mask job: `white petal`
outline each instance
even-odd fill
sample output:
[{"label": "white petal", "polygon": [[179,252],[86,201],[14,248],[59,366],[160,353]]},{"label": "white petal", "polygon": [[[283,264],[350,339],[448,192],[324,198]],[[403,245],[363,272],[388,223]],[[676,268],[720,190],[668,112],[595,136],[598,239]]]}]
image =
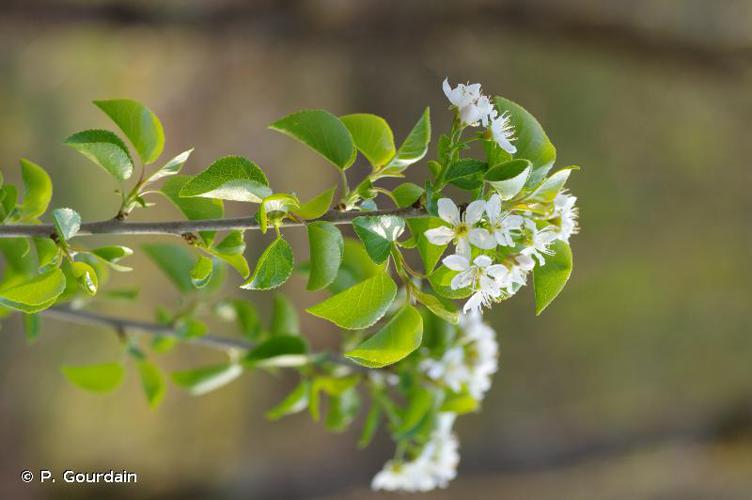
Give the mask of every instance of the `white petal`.
[{"label": "white petal", "polygon": [[464,237],[458,239],[456,244],[455,253],[465,256],[469,259],[471,255],[471,249],[470,244],[468,238]]},{"label": "white petal", "polygon": [[499,246],[513,246],[513,242],[506,231],[496,231],[494,234],[496,241]]},{"label": "white petal", "polygon": [[454,277],[451,282],[450,286],[452,290],[456,290],[468,287],[472,284],[472,271],[463,271]]},{"label": "white petal", "polygon": [[467,224],[471,225],[475,224],[480,221],[485,211],[486,203],[482,200],[475,200],[469,204],[466,210],[464,215],[464,219]]},{"label": "white petal", "polygon": [[486,204],[486,212],[488,216],[489,220],[493,222],[498,220],[500,216],[501,212],[501,197],[497,194],[493,194]]},{"label": "white petal", "polygon": [[467,270],[470,266],[470,262],[466,257],[461,255],[454,254],[448,256],[442,260],[442,263],[448,268],[454,271],[462,271]]},{"label": "white petal", "polygon": [[489,256],[485,255],[479,255],[474,259],[473,264],[479,267],[483,268],[487,267],[491,265],[493,261],[492,260]]},{"label": "white petal", "polygon": [[440,218],[453,226],[460,224],[460,217],[459,210],[455,203],[449,198],[442,198],[437,201],[438,213]]},{"label": "white petal", "polygon": [[483,116],[479,108],[473,104],[468,104],[460,109],[460,118],[462,122],[468,125],[475,125]]},{"label": "white petal", "polygon": [[483,301],[483,295],[480,291],[471,296],[469,300],[465,304],[463,308],[463,313],[475,312],[480,313]]},{"label": "white petal", "polygon": [[470,231],[469,235],[469,239],[472,244],[477,247],[486,250],[495,248],[497,245],[497,243],[493,236],[485,229],[481,228],[477,228]]},{"label": "white petal", "polygon": [[522,269],[527,271],[532,270],[535,265],[534,261],[529,255],[521,254],[516,257],[515,260]]},{"label": "white petal", "polygon": [[517,148],[512,144],[510,140],[505,137],[499,135],[495,137],[497,144],[505,151],[510,154],[514,154],[517,152]]},{"label": "white petal", "polygon": [[435,245],[446,245],[451,242],[454,236],[454,232],[451,228],[444,226],[439,227],[427,230],[424,234],[427,240],[431,243]]},{"label": "white petal", "polygon": [[444,92],[446,97],[451,101],[452,99],[452,89],[448,81],[448,77],[447,79],[446,77],[442,84],[443,92]]},{"label": "white petal", "polygon": [[486,273],[490,276],[497,280],[501,280],[506,277],[509,273],[509,269],[505,265],[501,264],[495,264],[490,266],[486,269]]}]

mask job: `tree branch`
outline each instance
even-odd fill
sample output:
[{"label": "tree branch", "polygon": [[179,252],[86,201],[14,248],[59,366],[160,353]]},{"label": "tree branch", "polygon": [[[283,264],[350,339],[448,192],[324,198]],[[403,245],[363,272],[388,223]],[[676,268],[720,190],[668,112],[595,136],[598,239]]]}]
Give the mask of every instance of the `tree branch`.
[{"label": "tree branch", "polygon": [[[234,218],[153,222],[127,222],[115,219],[86,223],[82,224],[80,229],[76,236],[82,236],[102,234],[149,235],[157,234],[179,236],[190,232],[217,230],[259,230],[259,225],[253,217],[240,217]],[[424,208],[410,207],[363,212],[344,212],[333,209],[317,220],[326,221],[336,224],[349,224],[356,216],[393,215],[404,217],[425,217],[427,213]],[[50,224],[9,224],[0,226],[0,238],[19,237],[49,237],[55,233],[54,225]],[[297,227],[304,226],[306,222],[285,222],[279,227]]]}]

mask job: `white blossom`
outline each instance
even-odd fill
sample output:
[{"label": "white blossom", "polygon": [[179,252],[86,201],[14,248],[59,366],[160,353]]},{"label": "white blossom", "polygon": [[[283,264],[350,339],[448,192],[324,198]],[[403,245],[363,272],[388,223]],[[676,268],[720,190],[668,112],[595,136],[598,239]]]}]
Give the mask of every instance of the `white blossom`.
[{"label": "white blossom", "polygon": [[492,117],[490,128],[491,134],[495,142],[505,151],[510,154],[516,153],[517,149],[511,142],[515,140],[514,133],[514,128],[510,121],[510,115],[506,112],[500,115]]},{"label": "white blossom", "polygon": [[478,311],[484,306],[490,306],[493,300],[501,295],[501,290],[497,282],[500,275],[508,273],[508,269],[503,264],[494,264],[491,258],[486,255],[479,255],[471,262],[465,255],[454,254],[443,259],[443,264],[448,268],[459,273],[450,281],[450,287],[454,290],[470,287],[474,292],[463,308],[463,312]]},{"label": "white blossom", "polygon": [[445,79],[442,86],[445,94],[451,104],[457,108],[461,122],[467,125],[474,126],[480,121],[487,124],[489,110],[492,109],[490,102],[485,96],[481,96],[480,90],[481,84],[458,84],[455,88],[451,88],[447,78]]},{"label": "white blossom", "polygon": [[490,232],[493,236],[497,244],[501,246],[514,246],[512,231],[520,231],[524,222],[524,218],[522,216],[509,213],[502,213],[501,204],[502,204],[501,197],[497,194],[493,194],[486,204],[486,211]]},{"label": "white blossom", "polygon": [[456,253],[470,257],[471,252],[470,243],[481,248],[488,248],[489,243],[492,239],[490,233],[486,230],[475,226],[481,219],[485,210],[485,201],[477,200],[469,204],[464,213],[460,215],[460,210],[450,198],[442,198],[437,201],[439,217],[449,225],[426,230],[425,235],[429,242],[435,245],[445,245],[454,241],[456,248]]},{"label": "white blossom", "polygon": [[398,490],[409,492],[423,492],[446,487],[450,481],[456,477],[457,466],[459,462],[458,441],[456,437],[451,431],[456,414],[443,412],[437,416],[436,425],[429,440],[424,446],[420,454],[412,461],[389,460],[384,467],[373,479],[371,485],[372,489],[393,491]]},{"label": "white blossom", "polygon": [[465,353],[463,347],[457,346],[447,350],[440,360],[430,359],[426,359],[421,362],[421,368],[430,379],[442,381],[455,392],[460,392],[463,384],[467,382],[470,377],[470,372],[465,362]]},{"label": "white blossom", "polygon": [[571,235],[577,234],[579,230],[578,223],[578,209],[575,204],[578,198],[566,192],[561,192],[554,198],[554,218],[559,218],[559,224],[558,239],[568,242]]},{"label": "white blossom", "polygon": [[460,325],[463,332],[462,341],[467,342],[466,346],[468,363],[468,369],[470,376],[467,382],[467,387],[471,396],[477,400],[482,400],[486,392],[490,389],[493,375],[498,369],[498,345],[495,331],[487,324],[483,322],[479,314],[462,315]]},{"label": "white blossom", "polygon": [[545,265],[545,259],[544,255],[552,255],[553,251],[549,249],[549,245],[558,237],[557,233],[554,227],[549,225],[540,230],[532,219],[525,219],[524,226],[529,232],[529,236],[528,245],[520,252],[524,255],[527,255],[536,258],[541,266]]}]

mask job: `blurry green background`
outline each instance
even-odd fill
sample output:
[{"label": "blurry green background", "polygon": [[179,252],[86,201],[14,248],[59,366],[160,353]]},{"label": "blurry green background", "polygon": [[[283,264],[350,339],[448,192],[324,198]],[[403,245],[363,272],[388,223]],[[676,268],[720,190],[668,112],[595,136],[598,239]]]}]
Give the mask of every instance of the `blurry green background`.
[{"label": "blurry green background", "polygon": [[[458,420],[462,459],[459,479],[430,498],[752,499],[752,332],[750,321],[752,234],[752,139],[752,0],[428,2],[319,0],[295,1],[46,2],[17,0],[0,6],[0,162],[5,178],[18,180],[17,159],[25,155],[48,169],[55,183],[54,206],[74,206],[87,221],[111,217],[118,205],[109,176],[60,143],[75,130],[111,126],[90,100],[126,96],[146,102],[162,118],[167,134],[166,156],[197,146],[185,170],[195,174],[220,155],[243,154],[261,164],[278,190],[296,190],[304,199],[337,182],[336,171],[302,146],[264,127],[273,120],[302,107],[324,107],[338,114],[361,111],[385,116],[401,140],[426,104],[431,106],[435,135],[447,129],[450,118],[440,80],[483,82],[485,91],[517,100],[538,117],[558,149],[560,166],[576,163],[584,168],[569,180],[581,208],[582,233],[574,238],[575,271],[567,289],[542,317],[535,318],[529,290],[487,315],[501,337],[501,367],[481,413]],[[115,336],[101,329],[45,320],[41,341],[27,346],[17,318],[4,322],[0,343],[0,498],[369,498],[368,482],[392,452],[386,435],[365,452],[355,450],[356,432],[332,436],[303,415],[269,424],[262,414],[296,382],[293,377],[253,374],[205,398],[191,398],[173,386],[158,411],[148,411],[134,370],[116,395],[96,396],[76,390],[59,375],[59,365],[113,360],[120,353]],[[139,485],[108,488],[24,485],[17,475],[26,468],[96,470],[125,468],[139,473]],[[144,285],[139,304],[110,306],[111,313],[150,320],[155,304],[174,305],[177,293],[142,254],[130,258],[138,271],[117,277],[112,286]],[[184,347],[160,360],[166,371],[218,359],[198,348]],[[341,333],[312,318],[303,317],[304,332],[316,346],[334,345]],[[282,289],[304,306],[314,301],[296,277]],[[178,214],[161,199],[147,218],[175,218]],[[248,259],[255,262],[265,239],[248,233]],[[305,256],[304,233],[287,231],[301,259]],[[266,295],[244,291],[238,295],[268,306]],[[235,203],[230,212],[241,216],[245,207]]]}]

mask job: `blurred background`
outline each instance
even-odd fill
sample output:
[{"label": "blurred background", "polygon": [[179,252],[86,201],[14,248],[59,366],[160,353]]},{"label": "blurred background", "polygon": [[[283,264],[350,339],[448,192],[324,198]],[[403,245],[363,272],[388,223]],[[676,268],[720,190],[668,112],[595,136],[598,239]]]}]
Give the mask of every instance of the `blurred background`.
[{"label": "blurred background", "polygon": [[[563,294],[540,318],[535,318],[529,289],[487,316],[501,336],[501,367],[481,412],[458,420],[462,459],[459,478],[430,498],[557,499],[752,499],[752,332],[750,322],[752,235],[752,165],[752,1],[746,0],[559,0],[434,2],[318,0],[263,2],[177,0],[158,2],[5,0],[0,8],[0,162],[5,178],[18,180],[17,158],[28,157],[47,168],[55,183],[53,206],[74,206],[87,221],[111,217],[119,203],[109,176],[60,143],[75,130],[112,126],[90,100],[127,96],[148,104],[162,118],[168,136],[164,159],[196,145],[185,171],[194,174],[222,155],[243,154],[262,165],[277,190],[296,190],[303,200],[337,182],[337,172],[305,148],[265,127],[280,116],[305,107],[323,107],[337,114],[361,111],[385,116],[400,142],[426,105],[431,105],[435,136],[448,128],[450,118],[440,81],[482,81],[486,92],[514,99],[538,117],[558,149],[560,166],[576,163],[584,167],[568,182],[581,207],[581,234],[574,238],[575,272]],[[75,389],[59,374],[59,365],[109,361],[120,354],[115,336],[99,328],[45,320],[41,340],[29,347],[16,317],[4,323],[0,343],[0,498],[377,498],[368,489],[369,480],[393,451],[383,433],[367,451],[356,450],[357,431],[333,436],[301,414],[270,424],[262,415],[295,383],[294,377],[252,374],[208,396],[194,399],[173,386],[157,411],[147,409],[134,369],[116,395],[96,396]],[[112,286],[145,285],[139,303],[111,306],[110,313],[151,320],[155,303],[173,307],[178,294],[142,253],[130,258],[137,272],[116,276]],[[87,487],[23,485],[18,474],[28,468],[95,470],[124,468],[139,473],[138,486]],[[166,371],[220,359],[200,348],[183,347],[159,360]],[[310,317],[302,317],[304,332],[316,346],[334,345],[341,333]],[[304,306],[315,301],[295,277],[282,289]],[[249,232],[247,257],[253,264],[266,240]],[[164,200],[145,217],[169,219],[179,215]],[[287,231],[301,258],[306,252],[304,232]],[[238,295],[268,306],[268,296],[245,291]],[[231,214],[242,215],[245,207],[227,203]]]}]

